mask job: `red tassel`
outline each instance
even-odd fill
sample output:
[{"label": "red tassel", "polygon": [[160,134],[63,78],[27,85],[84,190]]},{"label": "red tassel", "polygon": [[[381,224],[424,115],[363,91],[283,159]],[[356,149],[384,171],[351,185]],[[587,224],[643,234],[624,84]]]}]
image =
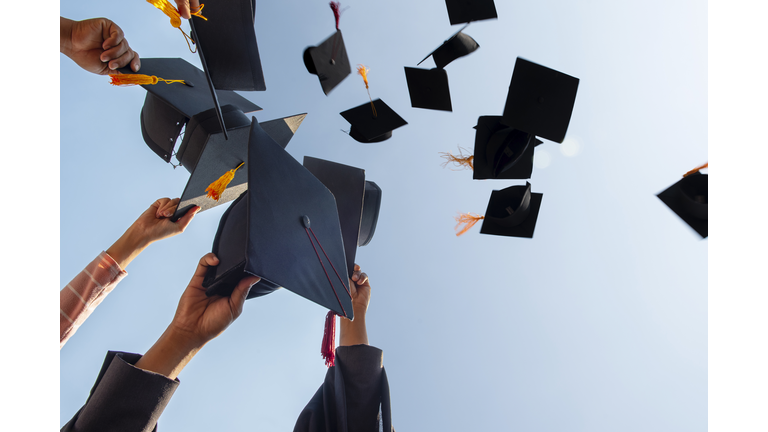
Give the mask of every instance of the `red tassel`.
[{"label": "red tassel", "polygon": [[330,6],[333,12],[335,18],[336,28],[338,31],[339,29],[339,21],[341,12],[340,9],[340,2],[338,2],[330,1]]},{"label": "red tassel", "polygon": [[336,316],[333,311],[329,311],[326,317],[325,322],[324,335],[321,347],[321,354],[325,361],[325,365],[328,367],[334,366],[335,362],[335,330]]}]

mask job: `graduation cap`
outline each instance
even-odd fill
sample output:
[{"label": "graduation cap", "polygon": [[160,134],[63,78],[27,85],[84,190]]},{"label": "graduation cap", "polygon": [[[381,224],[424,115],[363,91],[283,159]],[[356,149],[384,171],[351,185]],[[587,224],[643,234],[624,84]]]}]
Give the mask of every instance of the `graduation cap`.
[{"label": "graduation cap", "polygon": [[351,68],[341,31],[342,30],[338,30],[318,46],[311,46],[306,48],[303,55],[303,60],[308,72],[312,74],[317,75],[324,93],[327,95],[351,73]]},{"label": "graduation cap", "polygon": [[349,290],[345,254],[336,203],[333,195],[325,186],[269,136],[254,119],[249,129],[247,166],[248,182],[259,186],[250,188],[234,201],[221,220],[213,244],[212,252],[218,256],[221,263],[208,269],[203,285],[208,295],[229,295],[242,277],[252,274],[261,277],[261,282],[253,287],[248,298],[266,294],[283,287],[329,309],[339,315],[353,319],[353,310]]},{"label": "graduation cap", "polygon": [[431,70],[405,67],[405,73],[412,106],[412,107],[447,111],[452,111],[447,72],[443,69],[436,68]]},{"label": "graduation cap", "polygon": [[381,189],[373,182],[365,180],[365,170],[321,159],[305,156],[302,165],[327,187],[335,197],[340,223],[346,256],[347,267],[350,278],[354,269],[356,252],[357,247],[367,245],[372,239],[375,229],[381,203]]},{"label": "graduation cap", "polygon": [[446,0],[446,6],[448,11],[450,23],[452,25],[469,22],[497,18],[496,8],[493,0]]},{"label": "graduation cap", "polygon": [[437,68],[441,69],[454,60],[467,55],[477,50],[479,46],[475,40],[462,32],[467,26],[465,25],[462,29],[447,40],[439,47],[417,64],[420,64],[428,58],[432,56]]},{"label": "graduation cap", "polygon": [[[380,142],[389,139],[392,135],[393,130],[407,124],[408,123],[380,99],[376,99],[371,102],[365,103],[356,107],[340,113],[351,125],[349,134],[355,140],[362,143],[369,143]],[[374,117],[372,106],[375,107],[376,114]]]},{"label": "graduation cap", "polygon": [[[209,92],[204,73],[188,62],[180,58],[142,58],[142,73],[170,79],[184,80],[184,84],[179,83],[167,84],[141,85],[148,92],[140,116],[141,130],[145,143],[164,161],[169,162],[177,139],[182,129],[192,117],[215,108]],[[261,110],[261,108],[233,91],[216,90],[218,103],[229,105],[243,113]],[[130,69],[123,68],[120,72],[131,73]]]},{"label": "graduation cap", "polygon": [[531,184],[527,181],[525,186],[513,186],[500,190],[493,190],[484,216],[474,215],[467,213],[456,217],[457,223],[456,230],[463,224],[467,225],[455,235],[462,235],[479,220],[483,220],[480,233],[485,234],[516,237],[532,238],[537,220],[543,194],[537,193],[531,193]]},{"label": "graduation cap", "polygon": [[506,125],[555,142],[562,143],[565,137],[572,113],[578,87],[579,79],[518,57],[516,61],[503,114],[502,123]]},{"label": "graduation cap", "polygon": [[[242,112],[236,110],[230,111],[226,105],[224,109],[231,139],[225,140],[212,109],[192,118],[188,124],[184,139],[177,155],[182,164],[191,174],[172,219],[174,221],[181,217],[194,206],[200,206],[203,211],[231,201],[239,197],[248,187],[248,167],[246,163],[249,153],[249,138],[251,122]],[[268,121],[260,123],[260,128],[284,149],[304,119],[306,114],[292,116]],[[223,189],[219,192],[220,187],[216,188],[215,199],[209,196],[208,188],[230,171],[234,170],[229,181],[224,180]]]},{"label": "graduation cap", "polygon": [[656,196],[687,224],[703,238],[708,237],[708,175],[702,174],[698,169],[686,176]]},{"label": "graduation cap", "polygon": [[480,116],[477,121],[474,154],[474,168],[473,179],[527,179],[531,177],[533,166],[534,149],[537,141],[533,135],[501,124],[501,116]]}]

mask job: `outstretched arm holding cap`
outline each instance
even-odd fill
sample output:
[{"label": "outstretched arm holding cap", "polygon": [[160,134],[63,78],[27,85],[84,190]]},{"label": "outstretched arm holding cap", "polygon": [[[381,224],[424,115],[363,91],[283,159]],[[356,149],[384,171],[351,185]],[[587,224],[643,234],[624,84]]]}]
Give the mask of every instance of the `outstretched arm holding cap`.
[{"label": "outstretched arm holding cap", "polygon": [[362,272],[359,265],[355,264],[354,272],[350,280],[350,286],[354,315],[354,322],[344,318],[340,319],[340,333],[339,346],[349,346],[361,344],[365,345],[369,345],[365,319],[368,307],[370,303],[371,289],[367,274]]},{"label": "outstretched arm holding cap", "polygon": [[185,230],[199,209],[199,206],[190,210],[175,223],[169,219],[178,204],[179,199],[162,198],[154,202],[107,251],[102,253],[93,261],[65,287],[60,292],[60,350],[92,312],[114,288],[121,279],[127,274],[124,269],[134,259],[149,245],[159,240],[177,235]]},{"label": "outstretched arm holding cap", "polygon": [[62,431],[147,431],[155,430],[157,421],[179,384],[177,377],[181,371],[205,344],[223,332],[242,312],[244,303],[251,286],[260,280],[256,276],[242,278],[230,297],[213,296],[207,298],[202,283],[208,266],[216,265],[219,261],[215,254],[209,253],[201,258],[196,271],[180,300],[175,316],[166,330],[144,356],[129,353],[109,352],[86,403],[64,427]]},{"label": "outstretched arm holding cap", "polygon": [[119,73],[116,69],[130,65],[131,70],[138,72],[140,68],[140,62],[139,55],[131,49],[120,27],[109,19],[103,18],[97,18],[75,21],[60,16],[60,52],[66,55],[86,71],[101,75],[114,74]]}]

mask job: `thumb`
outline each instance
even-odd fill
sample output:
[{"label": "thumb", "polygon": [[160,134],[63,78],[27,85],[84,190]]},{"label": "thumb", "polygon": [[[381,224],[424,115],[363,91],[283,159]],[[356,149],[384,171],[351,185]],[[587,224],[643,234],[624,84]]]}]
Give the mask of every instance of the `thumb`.
[{"label": "thumb", "polygon": [[260,281],[261,278],[254,276],[243,277],[230,296],[230,305],[234,319],[238,318],[242,312],[244,304],[252,286]]},{"label": "thumb", "polygon": [[189,210],[180,218],[176,222],[179,232],[183,232],[186,228],[191,222],[195,215],[201,210],[201,206],[196,206]]}]

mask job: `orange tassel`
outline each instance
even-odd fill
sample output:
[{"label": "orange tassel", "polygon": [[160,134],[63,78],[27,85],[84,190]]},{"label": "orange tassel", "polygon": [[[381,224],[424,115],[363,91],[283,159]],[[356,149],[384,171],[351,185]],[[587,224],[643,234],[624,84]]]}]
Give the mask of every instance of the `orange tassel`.
[{"label": "orange tassel", "polygon": [[[194,44],[194,40],[181,29],[181,18],[177,9],[167,0],[148,0],[146,1],[159,9],[169,17],[171,25],[175,28],[178,28],[183,34],[191,52],[195,53],[196,50],[193,51],[189,43],[190,40]],[[207,18],[201,15],[201,13],[204,6],[202,3],[198,10],[190,13],[194,16],[198,17],[207,21]]]},{"label": "orange tassel", "polygon": [[447,160],[440,166],[445,167],[450,163],[460,168],[464,168],[468,167],[473,170],[474,168],[473,164],[474,156],[472,155],[464,155],[462,151],[468,151],[459,147],[459,152],[458,156],[455,156],[449,152],[439,152],[442,158]]},{"label": "orange tassel", "polygon": [[[455,236],[459,236],[465,233],[471,228],[480,220],[484,219],[484,216],[468,213],[454,217],[457,222],[458,222],[455,228],[458,231]],[[459,228],[463,224],[467,225],[458,232]]]},{"label": "orange tassel", "polygon": [[377,117],[377,113],[370,94],[368,81],[367,78],[367,74],[369,71],[369,69],[363,65],[359,64],[358,63],[357,70],[358,74],[362,76],[363,77],[367,92],[368,92],[369,98],[371,101],[372,110],[374,118],[375,117]]},{"label": "orange tassel", "polygon": [[185,84],[184,80],[168,80],[154,76],[139,74],[110,74],[111,81],[110,83],[117,86],[124,85],[154,85],[161,81],[165,82],[166,84],[177,83]]},{"label": "orange tassel", "polygon": [[206,188],[207,196],[217,201],[220,199],[221,195],[224,191],[230,182],[233,180],[236,170],[243,166],[244,162],[241,162],[237,168],[228,171],[217,180],[212,183]]},{"label": "orange tassel", "polygon": [[708,168],[708,162],[694,169],[689,171],[685,174],[684,173],[683,177],[686,177],[697,172],[701,170],[701,169]]}]

